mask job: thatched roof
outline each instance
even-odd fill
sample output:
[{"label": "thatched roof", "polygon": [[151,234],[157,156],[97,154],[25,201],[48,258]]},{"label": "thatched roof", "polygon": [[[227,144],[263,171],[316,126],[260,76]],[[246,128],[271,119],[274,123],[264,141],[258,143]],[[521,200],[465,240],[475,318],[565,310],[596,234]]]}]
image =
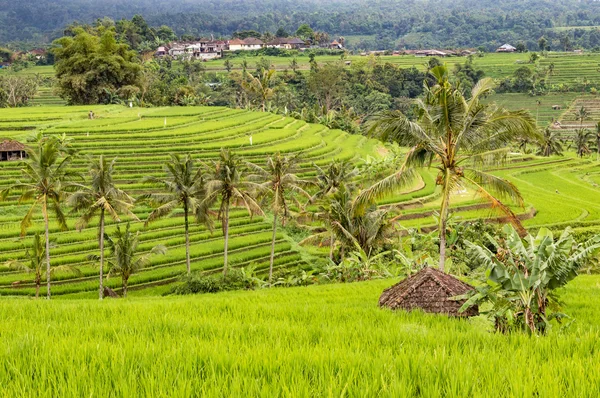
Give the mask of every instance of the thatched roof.
[{"label": "thatched roof", "polygon": [[449,300],[450,298],[462,295],[474,289],[468,284],[461,281],[450,275],[433,268],[426,267],[414,275],[407,278],[393,286],[385,290],[380,297],[379,304],[382,307],[388,307],[392,309],[404,309],[409,311],[414,309],[419,308],[426,312],[435,313],[441,313],[453,316],[458,316],[465,317],[478,315],[478,311],[477,307],[472,307],[462,313],[457,312],[464,303],[464,300]]},{"label": "thatched roof", "polygon": [[0,152],[5,152],[22,151],[26,151],[26,146],[21,143],[17,141],[6,139],[0,143]]}]

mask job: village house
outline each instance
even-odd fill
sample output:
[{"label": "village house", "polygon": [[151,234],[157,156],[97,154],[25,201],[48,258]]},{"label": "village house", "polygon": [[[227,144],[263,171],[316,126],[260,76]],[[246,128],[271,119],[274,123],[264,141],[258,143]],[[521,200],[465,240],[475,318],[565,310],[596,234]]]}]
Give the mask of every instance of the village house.
[{"label": "village house", "polygon": [[227,49],[227,42],[213,39],[201,39],[191,42],[172,43],[167,46],[160,46],[155,53],[155,56],[160,57],[166,56],[167,54],[174,58],[197,59],[205,60],[217,58],[221,58],[223,54],[223,51]]},{"label": "village house", "polygon": [[516,51],[516,48],[509,44],[504,44],[496,50],[496,52],[501,53],[501,52],[506,53],[511,53]]},{"label": "village house", "polygon": [[276,38],[270,42],[266,43],[266,46],[271,48],[288,49],[303,49],[309,47],[304,40],[297,38]]},{"label": "village house", "polygon": [[343,45],[336,40],[335,40],[331,42],[328,47],[329,49],[338,50],[343,50]]},{"label": "village house", "polygon": [[155,56],[159,57],[163,57],[169,54],[169,50],[168,48],[164,46],[159,46],[155,53]]},{"label": "village house", "polygon": [[26,147],[22,143],[12,140],[6,139],[0,143],[0,161],[6,161],[19,160],[23,159],[27,157]]}]

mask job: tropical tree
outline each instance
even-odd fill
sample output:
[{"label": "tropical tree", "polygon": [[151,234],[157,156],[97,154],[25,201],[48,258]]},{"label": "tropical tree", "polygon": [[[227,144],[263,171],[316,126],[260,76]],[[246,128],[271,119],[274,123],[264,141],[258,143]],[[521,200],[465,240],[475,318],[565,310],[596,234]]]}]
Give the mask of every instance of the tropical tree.
[{"label": "tropical tree", "polygon": [[587,129],[581,128],[577,130],[570,147],[574,149],[579,157],[582,158],[582,157],[590,154],[594,143],[594,136],[592,132]]},{"label": "tropical tree", "polygon": [[146,224],[171,214],[178,207],[183,208],[184,220],[186,252],[186,264],[187,274],[191,274],[189,229],[189,216],[192,215],[198,223],[205,223],[212,231],[212,226],[209,215],[209,208],[204,201],[206,197],[206,187],[202,169],[196,166],[194,161],[189,154],[182,159],[177,154],[171,154],[171,160],[165,164],[166,177],[162,179],[154,177],[149,177],[144,180],[162,185],[165,193],[154,193],[146,196],[159,206],[149,214]]},{"label": "tropical tree", "polygon": [[27,230],[32,224],[35,211],[39,206],[44,221],[45,233],[45,246],[47,293],[47,299],[51,298],[51,290],[50,235],[49,226],[50,212],[54,213],[56,221],[60,229],[67,230],[67,222],[62,209],[65,193],[65,189],[69,187],[73,173],[68,170],[73,155],[65,151],[60,140],[55,136],[45,137],[40,136],[34,146],[27,148],[27,157],[21,170],[24,182],[18,181],[10,187],[2,191],[1,196],[4,200],[12,190],[22,191],[18,203],[33,201],[21,223],[21,236],[25,236]]},{"label": "tropical tree", "polygon": [[425,99],[415,101],[418,120],[414,122],[399,112],[385,113],[374,119],[371,128],[384,141],[394,140],[401,145],[410,147],[403,164],[398,168],[397,172],[375,184],[360,194],[357,200],[359,206],[366,206],[375,200],[409,184],[417,178],[417,167],[433,166],[439,170],[435,183],[441,187],[441,204],[439,213],[440,269],[444,270],[446,254],[446,227],[449,214],[449,205],[452,192],[466,185],[472,186],[480,197],[491,203],[492,207],[506,214],[522,233],[526,232],[514,212],[499,199],[509,198],[522,207],[523,200],[517,187],[505,179],[483,172],[482,166],[499,163],[507,153],[511,141],[522,136],[536,136],[535,122],[529,114],[523,111],[510,111],[483,103],[482,99],[492,91],[494,85],[491,79],[482,79],[473,87],[470,99],[466,100],[461,90],[450,83],[448,69],[444,66],[436,66],[430,72],[436,83],[431,87],[426,85]]},{"label": "tropical tree", "polygon": [[108,264],[109,266],[109,275],[116,275],[121,277],[122,281],[123,297],[127,296],[128,281],[131,275],[144,268],[148,267],[152,256],[160,254],[165,254],[167,250],[165,246],[159,245],[155,246],[147,253],[140,255],[137,254],[138,250],[140,231],[134,233],[130,231],[130,223],[127,223],[124,231],[118,224],[114,236],[106,236],[110,253]]},{"label": "tropical tree", "polygon": [[242,87],[249,96],[256,98],[260,105],[262,111],[266,112],[266,103],[274,96],[274,91],[272,87],[276,70],[268,69],[263,69],[258,77],[248,74],[246,79],[242,81]]},{"label": "tropical tree", "polygon": [[597,161],[600,161],[600,123],[599,121],[596,125],[596,137]]},{"label": "tropical tree", "polygon": [[269,284],[272,285],[272,279],[278,215],[282,217],[282,223],[284,223],[286,217],[289,217],[289,200],[295,200],[296,204],[300,207],[300,203],[296,199],[295,194],[304,195],[307,199],[311,198],[310,194],[303,189],[312,182],[298,178],[295,173],[297,170],[297,157],[282,156],[279,152],[277,154],[267,159],[266,168],[252,163],[247,163],[248,167],[253,174],[248,176],[248,180],[263,181],[257,185],[258,193],[269,197],[271,210],[273,214],[273,230],[271,246],[269,273]]},{"label": "tropical tree", "polygon": [[538,139],[539,145],[536,155],[548,157],[554,155],[562,155],[563,149],[559,133],[551,130],[548,126],[544,131],[543,135]]},{"label": "tropical tree", "polygon": [[316,170],[316,183],[318,187],[317,191],[313,196],[313,200],[335,193],[343,186],[351,190],[355,185],[351,182],[359,173],[357,168],[350,162],[346,160],[335,160],[324,169],[317,165],[313,164]]},{"label": "tropical tree", "polygon": [[542,227],[536,236],[529,235],[522,239],[511,225],[506,225],[504,229],[504,237],[500,240],[487,235],[490,244],[480,246],[467,241],[469,257],[488,269],[487,283],[479,286],[472,293],[461,309],[461,311],[475,304],[489,304],[484,314],[489,316],[494,323],[498,331],[507,332],[514,329],[525,329],[534,334],[547,332],[550,319],[563,317],[558,313],[549,314],[546,312],[559,302],[555,290],[565,285],[577,276],[577,272],[600,248],[600,236],[596,235],[584,243],[576,243],[569,227],[555,240],[551,231]]},{"label": "tropical tree", "polygon": [[581,106],[574,114],[576,118],[580,123],[580,128],[584,127],[583,126],[583,122],[587,119],[589,118],[590,114],[588,110],[583,106]]},{"label": "tropical tree", "polygon": [[243,205],[251,216],[255,214],[264,214],[259,205],[250,193],[253,185],[244,180],[244,166],[237,156],[226,149],[222,149],[219,156],[219,161],[213,162],[212,169],[212,178],[206,182],[207,193],[202,205],[207,207],[218,200],[219,204],[218,218],[221,220],[224,239],[224,258],[223,275],[227,276],[228,266],[229,221],[230,206],[235,205]]},{"label": "tropical tree", "polygon": [[327,227],[327,231],[319,232],[303,240],[301,244],[321,243],[329,240],[330,248],[330,257],[332,260],[335,241],[340,243],[343,258],[346,251],[362,250],[368,256],[372,255],[388,241],[393,232],[392,226],[388,219],[388,210],[380,209],[375,206],[357,206],[346,187],[342,186],[339,190],[323,199],[323,204],[316,213],[316,217],[322,220]]},{"label": "tropical tree", "polygon": [[98,216],[99,220],[98,233],[100,270],[99,275],[99,299],[102,300],[104,296],[104,288],[103,284],[104,274],[104,250],[105,218],[107,214],[115,221],[120,223],[120,215],[125,215],[134,219],[139,220],[131,210],[134,202],[133,198],[116,186],[113,179],[116,159],[109,161],[101,154],[98,159],[90,158],[89,171],[90,182],[88,186],[81,186],[79,190],[69,197],[68,204],[77,212],[82,212],[81,216],[76,224],[76,228],[80,231],[87,226],[92,219]]},{"label": "tropical tree", "polygon": [[[35,233],[32,239],[31,246],[26,248],[25,255],[25,261],[13,260],[10,261],[6,264],[9,268],[23,270],[34,275],[34,283],[36,288],[35,299],[39,298],[39,294],[45,262],[45,244],[39,233]],[[80,276],[81,272],[75,267],[64,265],[66,266],[53,267],[51,273],[58,271],[70,271]]]}]

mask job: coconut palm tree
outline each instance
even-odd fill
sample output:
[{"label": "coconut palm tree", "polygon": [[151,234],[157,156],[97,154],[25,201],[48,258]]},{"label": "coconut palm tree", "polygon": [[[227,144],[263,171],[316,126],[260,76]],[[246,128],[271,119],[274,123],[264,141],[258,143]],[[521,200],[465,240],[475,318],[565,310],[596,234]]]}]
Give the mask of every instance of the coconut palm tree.
[{"label": "coconut palm tree", "polygon": [[[246,163],[253,174],[248,176],[248,180],[263,181],[256,186],[258,193],[270,197],[271,205],[271,210],[273,214],[273,230],[271,246],[269,273],[269,284],[272,285],[272,280],[277,223],[278,216],[282,216],[282,223],[284,223],[286,217],[289,217],[289,210],[288,199],[295,200],[294,194],[299,194],[305,196],[309,201],[312,196],[302,188],[310,184],[310,181],[298,178],[295,173],[297,170],[297,157],[282,156],[279,152],[277,154],[267,159],[266,168],[252,163]],[[297,205],[300,207],[300,203],[296,200]]]},{"label": "coconut palm tree", "polygon": [[538,139],[539,145],[536,155],[548,157],[554,155],[562,155],[563,148],[559,132],[552,131],[548,126],[544,131],[543,135]]},{"label": "coconut palm tree", "polygon": [[340,242],[342,254],[347,250],[355,250],[360,247],[369,257],[388,240],[394,231],[391,224],[388,220],[388,211],[384,209],[379,209],[375,206],[357,206],[357,202],[353,201],[349,190],[342,186],[339,190],[323,199],[324,203],[316,214],[327,226],[327,231],[319,232],[303,240],[300,244],[320,243],[329,241],[330,247],[330,258],[333,258],[333,242]]},{"label": "coconut palm tree", "polygon": [[266,102],[273,97],[274,93],[272,86],[275,74],[275,70],[270,69],[262,71],[261,76],[255,77],[246,72],[247,78],[242,81],[242,88],[249,94],[257,98],[261,106],[262,113],[266,111]]},{"label": "coconut palm tree", "polygon": [[4,200],[12,190],[22,191],[18,203],[34,200],[21,223],[21,236],[25,236],[27,229],[31,226],[35,211],[39,206],[44,221],[45,233],[45,246],[47,293],[47,299],[51,298],[51,287],[50,238],[49,225],[50,211],[52,211],[60,229],[67,230],[67,222],[62,207],[66,188],[71,185],[70,181],[73,175],[68,168],[72,159],[70,152],[65,152],[60,139],[54,136],[48,137],[39,136],[33,147],[27,148],[28,157],[24,161],[22,171],[24,182],[18,181],[12,186],[2,191],[1,196]]},{"label": "coconut palm tree", "polygon": [[209,214],[209,208],[203,203],[206,196],[205,180],[201,168],[196,166],[194,161],[189,154],[182,159],[177,155],[171,154],[171,160],[165,164],[166,177],[162,179],[151,177],[144,179],[164,186],[164,193],[156,193],[145,196],[160,206],[151,212],[147,219],[146,224],[171,214],[178,207],[183,208],[185,234],[187,275],[191,274],[189,231],[189,219],[190,213],[198,223],[203,222],[212,230]]},{"label": "coconut palm tree", "polygon": [[116,275],[121,277],[122,281],[123,297],[127,296],[128,281],[131,275],[144,268],[149,266],[151,257],[160,254],[165,254],[167,250],[165,246],[161,245],[154,246],[149,252],[141,255],[137,255],[140,231],[134,233],[130,231],[130,222],[126,224],[125,230],[121,230],[120,225],[118,225],[113,236],[106,236],[106,238],[110,252],[108,263],[109,267],[109,275]]},{"label": "coconut palm tree", "polygon": [[583,126],[583,122],[587,119],[589,118],[590,114],[588,110],[583,106],[580,107],[574,114],[576,118],[580,123],[580,128],[584,127]]},{"label": "coconut palm tree", "polygon": [[594,141],[594,136],[592,132],[586,129],[581,128],[577,130],[575,135],[569,148],[574,148],[577,154],[581,159],[583,156],[590,155]]},{"label": "coconut palm tree", "polygon": [[[6,263],[9,268],[21,270],[34,274],[34,283],[36,287],[35,298],[39,298],[42,276],[44,270],[45,260],[45,244],[39,233],[35,233],[32,238],[31,246],[27,247],[25,253],[25,262],[17,260],[12,260]],[[51,274],[58,271],[68,271],[78,275],[82,274],[78,268],[67,265],[54,267],[51,270]]]},{"label": "coconut palm tree", "polygon": [[354,186],[352,181],[359,173],[357,168],[350,162],[345,160],[335,160],[324,169],[313,163],[317,173],[316,178],[316,183],[318,187],[318,191],[313,196],[313,200],[335,193],[343,186],[351,190]]},{"label": "coconut palm tree", "polygon": [[523,234],[525,231],[515,214],[499,199],[509,198],[519,205],[524,205],[519,189],[510,182],[482,171],[483,166],[496,164],[504,158],[512,140],[524,136],[536,136],[535,122],[529,114],[523,111],[508,111],[480,101],[493,90],[494,85],[492,79],[482,79],[473,87],[470,98],[466,100],[459,87],[450,84],[448,70],[444,65],[433,68],[430,72],[436,83],[431,87],[426,85],[425,100],[415,100],[417,120],[413,121],[398,112],[384,113],[373,121],[371,131],[377,133],[383,141],[393,140],[401,145],[410,147],[403,164],[399,166],[397,172],[373,185],[358,196],[357,201],[358,206],[365,206],[400,188],[408,185],[418,177],[417,168],[425,166],[438,168],[436,184],[441,186],[441,201],[438,233],[440,237],[440,269],[444,270],[446,254],[446,231],[451,193],[464,185],[472,186],[479,196],[491,203],[492,207],[505,213]]},{"label": "coconut palm tree", "polygon": [[241,161],[232,153],[228,150],[222,149],[218,161],[212,163],[212,178],[206,182],[207,193],[202,205],[207,207],[211,204],[220,201],[219,205],[218,218],[221,219],[224,238],[224,258],[223,275],[227,276],[228,266],[229,221],[230,206],[234,205],[243,205],[251,216],[255,214],[264,214],[259,205],[250,193],[253,185],[244,180],[243,175],[245,170]]},{"label": "coconut palm tree", "polygon": [[596,135],[597,157],[597,161],[600,161],[600,123],[599,121],[596,125]]},{"label": "coconut palm tree", "polygon": [[89,186],[81,186],[79,190],[70,196],[68,202],[75,212],[82,212],[81,216],[76,224],[76,228],[80,231],[87,226],[94,217],[99,216],[98,236],[100,269],[99,274],[99,299],[103,300],[104,290],[103,282],[104,276],[104,244],[105,216],[109,215],[115,222],[120,222],[120,214],[139,220],[131,210],[133,206],[134,199],[122,190],[116,187],[113,178],[116,159],[109,161],[102,155],[97,159],[90,158],[89,171],[90,182]]}]

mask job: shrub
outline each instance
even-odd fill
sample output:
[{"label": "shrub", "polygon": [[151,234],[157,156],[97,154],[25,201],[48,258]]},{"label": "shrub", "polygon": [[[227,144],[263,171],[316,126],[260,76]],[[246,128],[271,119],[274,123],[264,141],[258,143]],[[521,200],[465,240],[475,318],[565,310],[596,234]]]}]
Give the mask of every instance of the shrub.
[{"label": "shrub", "polygon": [[184,295],[187,294],[212,293],[235,290],[252,290],[264,286],[264,282],[255,276],[254,266],[251,266],[246,269],[243,268],[230,270],[227,276],[223,276],[221,273],[213,275],[199,274],[194,274],[184,277],[181,284],[175,286],[168,294]]},{"label": "shrub", "polygon": [[543,334],[548,330],[552,319],[560,320],[567,316],[558,312],[559,304],[555,290],[566,285],[569,281],[576,277],[577,273],[590,257],[600,249],[600,235],[596,235],[584,243],[576,243],[569,227],[555,240],[551,231],[542,227],[536,236],[528,235],[522,239],[511,225],[506,225],[504,229],[505,239],[497,240],[488,235],[487,236],[494,249],[471,243],[467,243],[471,257],[487,267],[487,278],[486,283],[476,288],[460,310],[464,310],[477,303],[481,309],[487,308],[480,313],[488,316],[494,324],[497,331],[508,332],[515,330],[526,330],[532,334]]}]

